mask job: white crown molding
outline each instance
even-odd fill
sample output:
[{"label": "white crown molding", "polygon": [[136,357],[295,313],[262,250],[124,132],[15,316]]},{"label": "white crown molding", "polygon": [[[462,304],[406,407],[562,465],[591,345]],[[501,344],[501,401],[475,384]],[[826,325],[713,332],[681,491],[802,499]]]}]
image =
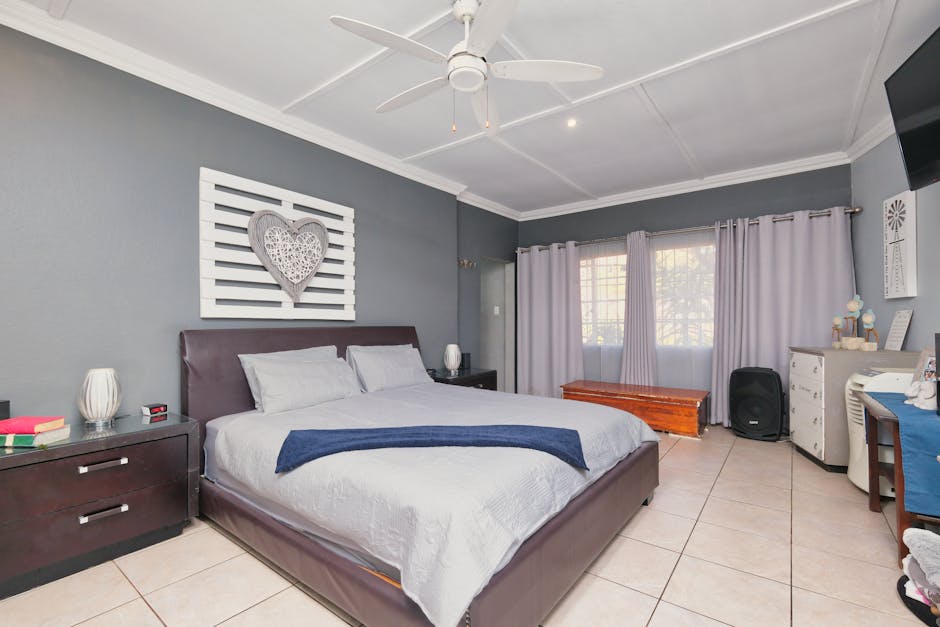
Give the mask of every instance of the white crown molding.
[{"label": "white crown molding", "polygon": [[883,52],[898,0],[886,0],[878,8],[873,24],[872,33],[872,44],[864,66],[862,74],[857,84],[855,94],[853,98],[851,112],[847,120],[844,137],[843,149],[847,150],[855,138],[863,108],[868,99],[874,79],[874,73]]},{"label": "white crown molding", "polygon": [[874,148],[886,139],[890,138],[895,132],[892,117],[886,116],[877,124],[871,129],[859,137],[846,151],[849,158],[853,162]]},{"label": "white crown molding", "polygon": [[850,160],[845,153],[835,152],[822,155],[706,177],[702,179],[691,180],[602,197],[594,201],[583,201],[523,212],[520,221],[529,221],[641,201],[776,177],[847,164]]},{"label": "white crown molding", "polygon": [[501,204],[482,197],[470,192],[464,191],[457,195],[457,200],[512,220],[519,221],[523,214],[518,211]]},{"label": "white crown molding", "polygon": [[0,23],[9,27],[97,61],[243,117],[284,132],[422,184],[456,195],[465,190],[465,185],[430,172],[321,127],[283,113],[278,108],[260,102],[126,45],[67,21],[51,19],[43,9],[17,0],[0,0]]}]

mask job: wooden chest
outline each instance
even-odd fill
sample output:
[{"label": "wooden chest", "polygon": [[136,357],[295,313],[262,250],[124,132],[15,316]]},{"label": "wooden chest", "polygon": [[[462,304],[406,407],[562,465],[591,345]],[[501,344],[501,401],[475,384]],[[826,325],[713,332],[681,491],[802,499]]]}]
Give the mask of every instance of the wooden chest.
[{"label": "wooden chest", "polygon": [[584,380],[578,380],[562,385],[564,399],[590,402],[610,406],[632,413],[643,420],[653,429],[680,435],[699,437],[703,433],[707,420],[709,405],[709,393],[705,391],[614,383]]}]

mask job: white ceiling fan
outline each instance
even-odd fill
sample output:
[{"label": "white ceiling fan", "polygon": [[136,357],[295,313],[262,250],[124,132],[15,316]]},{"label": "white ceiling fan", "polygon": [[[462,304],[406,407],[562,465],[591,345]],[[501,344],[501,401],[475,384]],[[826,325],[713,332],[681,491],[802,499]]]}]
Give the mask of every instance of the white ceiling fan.
[{"label": "white ceiling fan", "polygon": [[415,86],[391,98],[377,107],[377,113],[387,112],[411,103],[449,85],[458,91],[471,93],[471,103],[476,118],[482,129],[491,135],[499,131],[498,115],[488,93],[487,82],[491,77],[511,80],[545,82],[568,82],[594,80],[603,76],[603,68],[594,65],[558,60],[525,60],[488,63],[485,58],[486,53],[494,46],[508,24],[519,0],[453,0],[452,14],[464,27],[464,39],[456,44],[447,56],[419,42],[367,23],[341,16],[332,16],[331,20],[334,24],[359,36],[392,49],[435,63],[446,64],[446,72],[443,76]]}]

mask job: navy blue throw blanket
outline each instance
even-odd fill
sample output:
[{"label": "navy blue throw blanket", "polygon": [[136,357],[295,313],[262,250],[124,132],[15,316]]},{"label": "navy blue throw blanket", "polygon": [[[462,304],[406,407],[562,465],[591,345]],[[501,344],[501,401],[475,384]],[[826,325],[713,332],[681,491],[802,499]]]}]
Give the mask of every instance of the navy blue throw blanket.
[{"label": "navy blue throw blanket", "polygon": [[387,448],[440,447],[454,446],[469,447],[504,447],[527,448],[546,452],[579,469],[589,470],[584,459],[579,435],[576,430],[561,428],[518,425],[487,425],[483,426],[422,426],[366,429],[292,430],[283,443],[277,461],[276,473],[290,471],[310,461],[338,452]]}]

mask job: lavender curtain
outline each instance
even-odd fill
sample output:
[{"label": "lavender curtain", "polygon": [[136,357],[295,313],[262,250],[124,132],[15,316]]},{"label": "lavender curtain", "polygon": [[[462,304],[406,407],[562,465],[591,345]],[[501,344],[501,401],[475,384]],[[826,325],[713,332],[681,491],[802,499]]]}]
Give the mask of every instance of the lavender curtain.
[{"label": "lavender curtain", "polygon": [[581,324],[579,258],[575,242],[552,244],[546,249],[530,248],[518,255],[518,368],[518,392],[544,396],[561,397],[560,385],[583,378],[583,366]]},{"label": "lavender curtain", "polygon": [[854,263],[851,242],[851,223],[842,206],[831,209],[829,216],[811,218],[808,211],[795,212],[791,221],[773,222],[773,216],[762,216],[756,225],[749,225],[746,220],[737,220],[735,228],[720,229],[716,224],[717,249],[716,254],[715,349],[713,357],[712,402],[711,423],[729,425],[727,390],[730,371],[743,366],[773,367],[787,383],[789,346],[827,346],[830,342],[830,321],[834,313],[840,312],[855,292]]},{"label": "lavender curtain", "polygon": [[644,231],[636,231],[627,235],[627,284],[624,323],[624,346],[622,356],[620,381],[624,383],[646,385],[656,385],[655,308],[653,282],[652,261],[648,234]]}]

